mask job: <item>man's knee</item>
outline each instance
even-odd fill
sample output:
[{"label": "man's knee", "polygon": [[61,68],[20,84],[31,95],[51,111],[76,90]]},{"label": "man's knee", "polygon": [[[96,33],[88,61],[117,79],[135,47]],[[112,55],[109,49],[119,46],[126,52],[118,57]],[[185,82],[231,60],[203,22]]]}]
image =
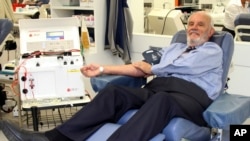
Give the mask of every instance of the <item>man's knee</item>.
[{"label": "man's knee", "polygon": [[176,107],[177,102],[176,104],[174,97],[169,94],[165,92],[159,92],[161,93],[157,93],[153,95],[150,99],[151,99],[152,103],[158,103],[158,104],[163,106],[163,105],[169,108],[173,108]]},{"label": "man's knee", "polygon": [[111,92],[119,91],[119,89],[117,85],[109,84],[105,86],[100,92],[101,92],[105,91],[106,93],[106,91]]},{"label": "man's knee", "polygon": [[173,97],[169,94],[166,92],[159,92],[155,94],[154,94],[152,98],[157,99],[157,101],[161,100],[166,101],[172,101]]},{"label": "man's knee", "polygon": [[110,97],[111,96],[117,95],[118,94],[122,94],[124,90],[124,89],[117,85],[109,84],[103,88],[97,95],[105,95]]}]

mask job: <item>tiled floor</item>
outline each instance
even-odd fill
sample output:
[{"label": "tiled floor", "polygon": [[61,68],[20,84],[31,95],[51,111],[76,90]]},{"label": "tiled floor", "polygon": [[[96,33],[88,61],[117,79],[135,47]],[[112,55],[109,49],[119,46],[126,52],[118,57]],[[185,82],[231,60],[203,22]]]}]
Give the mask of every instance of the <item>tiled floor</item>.
[{"label": "tiled floor", "polygon": [[[68,119],[74,114],[82,107],[71,107],[69,108],[63,108],[57,109],[43,110],[40,111],[40,115],[41,115],[39,119],[40,119],[39,124],[39,131],[46,131],[52,129],[57,126],[64,122],[64,121]],[[32,121],[30,113],[26,114],[25,113],[22,117],[22,122],[21,124],[24,129],[33,131],[33,128]],[[1,118],[0,120],[9,120],[14,123],[18,125],[20,125],[19,122],[19,117],[17,116],[13,116],[13,113],[5,113],[1,111]],[[0,128],[0,141],[8,141],[7,139],[2,132]],[[58,109],[59,110],[60,110],[60,115],[59,113]]]}]

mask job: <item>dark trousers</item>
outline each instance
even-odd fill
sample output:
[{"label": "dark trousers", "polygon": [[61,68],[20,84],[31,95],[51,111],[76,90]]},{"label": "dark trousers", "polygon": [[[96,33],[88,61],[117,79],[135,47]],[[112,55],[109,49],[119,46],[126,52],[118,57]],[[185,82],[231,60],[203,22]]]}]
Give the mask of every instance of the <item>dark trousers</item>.
[{"label": "dark trousers", "polygon": [[206,92],[194,84],[175,77],[165,78],[161,77],[154,79],[143,88],[130,88],[122,86],[116,86],[110,85],[105,88],[88,104],[78,112],[70,119],[55,129],[69,138],[75,141],[82,141],[86,139],[103,125],[108,122],[117,122],[122,115],[130,109],[139,109],[137,113],[125,124],[112,134],[108,140],[111,141],[147,141],[162,131],[162,130],[169,122],[173,117],[182,117],[202,126],[207,125],[202,116],[203,111],[211,104],[212,100],[208,98]]}]

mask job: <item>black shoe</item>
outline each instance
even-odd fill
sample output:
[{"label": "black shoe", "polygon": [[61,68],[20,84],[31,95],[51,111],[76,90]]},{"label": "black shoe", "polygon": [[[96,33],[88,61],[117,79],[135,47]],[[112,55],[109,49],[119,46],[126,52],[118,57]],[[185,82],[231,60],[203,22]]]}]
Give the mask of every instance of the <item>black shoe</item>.
[{"label": "black shoe", "polygon": [[49,141],[49,140],[45,135],[45,134],[41,132],[27,131],[20,128],[15,125],[9,121],[1,121],[0,126],[1,124],[1,129],[3,133],[6,137],[8,140],[13,141]]}]

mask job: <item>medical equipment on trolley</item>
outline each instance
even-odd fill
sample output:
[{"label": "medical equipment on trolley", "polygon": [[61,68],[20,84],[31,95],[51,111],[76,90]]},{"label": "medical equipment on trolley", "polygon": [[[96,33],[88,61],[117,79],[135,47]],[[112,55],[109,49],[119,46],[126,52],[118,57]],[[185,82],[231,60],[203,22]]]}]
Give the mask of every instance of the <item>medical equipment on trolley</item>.
[{"label": "medical equipment on trolley", "polygon": [[156,9],[152,9],[148,15],[149,16],[147,16],[150,27],[153,31],[155,34],[170,35],[174,35],[177,31],[185,29],[185,27],[183,23],[182,22],[181,18],[183,15],[181,11],[182,10],[168,9],[158,9],[154,8]]},{"label": "medical equipment on trolley", "polygon": [[[76,97],[82,99],[84,98],[84,86],[83,77],[81,74],[80,69],[84,63],[83,57],[80,51],[80,46],[79,33],[78,28],[80,24],[76,17],[69,17],[71,18],[37,19],[24,19],[19,21],[20,33],[20,51],[21,55],[19,61],[17,69],[18,73],[18,78],[20,89],[21,101],[27,101],[37,99],[57,99],[64,100],[62,99],[72,98]],[[57,24],[62,23],[64,24]]]}]

